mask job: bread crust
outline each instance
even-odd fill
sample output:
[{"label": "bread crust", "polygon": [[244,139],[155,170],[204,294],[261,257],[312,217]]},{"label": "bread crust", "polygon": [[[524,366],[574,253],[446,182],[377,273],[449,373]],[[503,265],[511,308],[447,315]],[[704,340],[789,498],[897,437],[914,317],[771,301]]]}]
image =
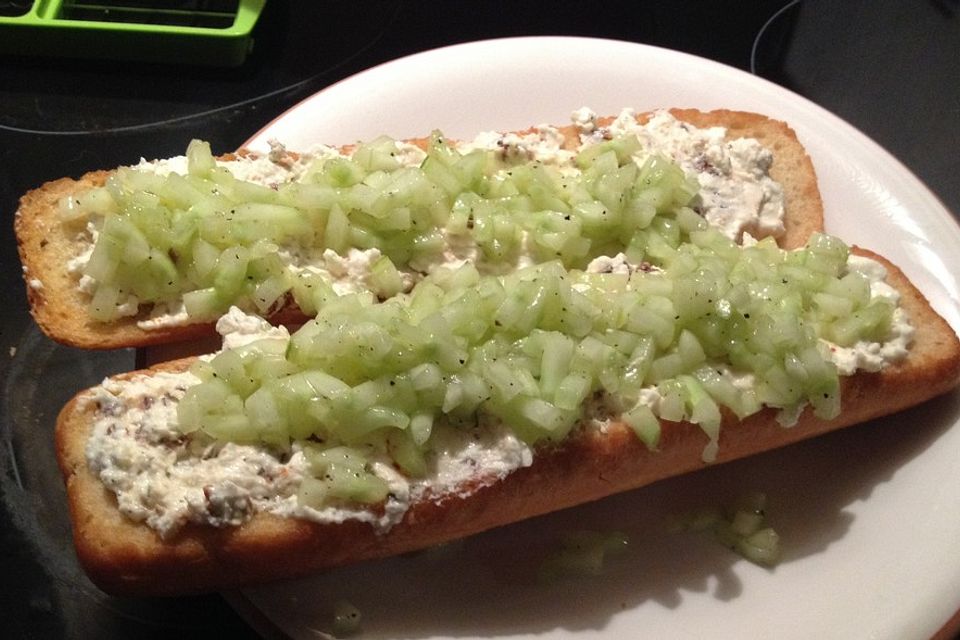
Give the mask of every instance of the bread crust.
[{"label": "bread crust", "polygon": [[[704,467],[701,455],[707,439],[695,424],[663,422],[659,450],[650,452],[625,424],[615,423],[602,432],[581,430],[560,444],[537,449],[532,466],[516,470],[501,481],[478,489],[467,497],[448,497],[438,502],[424,500],[413,504],[400,523],[383,535],[364,523],[323,524],[259,514],[242,526],[223,529],[190,525],[169,541],[162,541],[152,529],[125,518],[117,508],[115,498],[86,467],[85,448],[93,422],[93,403],[84,401],[90,391],[79,394],[60,412],[56,434],[58,459],[67,487],[78,557],[94,582],[108,592],[130,595],[169,595],[216,590],[301,575],[339,565],[411,551],[545,513],[594,500]],[[862,373],[842,379],[842,413],[835,420],[821,420],[807,408],[795,426],[785,429],[775,422],[775,411],[767,409],[740,422],[726,414],[716,463],[734,460],[905,409],[953,389],[960,380],[960,344],[955,333],[897,267],[867,250],[855,251],[882,262],[888,271],[887,282],[900,291],[902,304],[917,332],[908,358],[877,373]],[[181,371],[191,363],[190,358],[157,366],[154,370]],[[125,379],[144,372],[120,375]]]},{"label": "bread crust", "polygon": [[[77,179],[65,178],[47,183],[23,196],[15,218],[15,228],[31,312],[40,328],[51,338],[66,345],[91,349],[137,347],[185,341],[215,334],[213,323],[199,323],[143,330],[136,323],[146,318],[147,312],[105,323],[92,320],[86,312],[88,297],[78,289],[76,279],[66,271],[66,263],[81,251],[76,236],[82,230],[66,227],[60,223],[57,212],[60,199],[104,184],[111,171],[94,171]],[[775,154],[770,175],[784,187],[786,232],[778,241],[783,248],[795,248],[803,245],[812,232],[823,230],[823,208],[813,164],[793,130],[786,124],[758,114],[726,110],[704,112],[693,109],[671,109],[671,113],[679,119],[699,127],[720,126],[728,128],[728,138],[754,137]],[[292,302],[268,318],[273,324],[298,324],[307,319]],[[577,127],[572,126],[560,127],[569,148],[575,148],[579,143]],[[420,139],[408,141],[423,146],[426,140]],[[35,281],[42,283],[42,287],[30,286]]]}]

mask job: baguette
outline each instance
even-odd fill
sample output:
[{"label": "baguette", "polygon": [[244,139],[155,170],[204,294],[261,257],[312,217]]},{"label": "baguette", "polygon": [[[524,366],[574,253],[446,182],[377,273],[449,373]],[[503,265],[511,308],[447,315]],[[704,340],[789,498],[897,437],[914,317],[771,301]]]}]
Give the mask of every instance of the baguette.
[{"label": "baguette", "polygon": [[[95,171],[76,179],[66,178],[50,182],[22,197],[15,219],[15,227],[31,311],[40,328],[51,338],[67,345],[95,349],[145,346],[190,340],[214,334],[212,323],[194,323],[143,329],[136,324],[149,315],[148,304],[135,316],[99,323],[88,314],[89,295],[79,290],[76,276],[67,272],[66,263],[81,252],[76,230],[65,227],[58,218],[58,201],[104,184],[112,171]],[[783,187],[785,204],[784,233],[777,239],[782,248],[800,247],[812,233],[823,229],[822,204],[812,163],[793,131],[784,123],[755,114],[724,110],[707,112],[686,109],[671,111],[677,118],[698,127],[727,127],[727,139],[753,137],[774,153],[769,175]],[[306,318],[291,300],[275,310],[269,318],[275,324],[302,322]],[[577,126],[566,126],[559,129],[565,140],[565,147],[572,150],[581,142]],[[426,140],[420,139],[409,142],[425,148]],[[600,125],[607,125],[613,118],[599,120]],[[639,119],[646,120],[650,114],[642,114]],[[350,146],[340,149],[346,154]],[[236,158],[233,153],[223,159]]]},{"label": "baguette", "polygon": [[[560,443],[536,448],[532,464],[490,484],[479,477],[469,491],[414,502],[398,524],[385,533],[377,533],[370,525],[353,521],[334,525],[260,514],[240,526],[221,529],[190,524],[170,540],[162,540],[153,530],[121,515],[114,497],[89,470],[84,453],[95,413],[91,390],[78,395],[60,412],[56,434],[58,460],[67,486],[77,552],[81,562],[95,583],[110,593],[137,595],[169,595],[223,589],[300,575],[343,564],[384,557],[426,547],[527,518],[580,504],[701,468],[706,436],[696,424],[663,422],[659,449],[651,452],[627,426],[616,421],[603,431],[577,430]],[[719,441],[718,463],[737,459],[902,410],[949,391],[960,381],[960,345],[954,332],[896,266],[867,251],[855,250],[882,263],[887,269],[886,282],[900,292],[900,302],[916,331],[908,357],[875,373],[859,373],[841,379],[842,409],[838,418],[826,420],[815,417],[809,408],[803,411],[796,425],[788,429],[777,425],[774,411],[768,408],[741,421],[725,413]],[[152,370],[121,375],[121,380],[162,371],[185,371],[192,359],[162,364]]]}]

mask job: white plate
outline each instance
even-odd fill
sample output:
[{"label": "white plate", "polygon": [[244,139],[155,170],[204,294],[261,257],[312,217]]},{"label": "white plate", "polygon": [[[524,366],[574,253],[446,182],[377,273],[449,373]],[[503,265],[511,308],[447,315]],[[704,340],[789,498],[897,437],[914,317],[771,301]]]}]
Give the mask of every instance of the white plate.
[{"label": "white plate", "polygon": [[[930,638],[960,607],[960,427],[960,399],[955,395],[901,415],[477,537],[444,550],[334,571],[314,578],[245,591],[244,596],[275,625],[293,637],[315,638],[314,630],[329,628],[331,603],[344,598],[361,608],[365,638],[696,638]],[[346,143],[386,133],[399,138],[419,136],[437,127],[449,136],[466,137],[487,129],[512,130],[543,122],[565,123],[574,109],[587,104],[600,113],[615,113],[626,105],[642,110],[668,106],[754,110],[789,121],[809,151],[819,174],[829,232],[883,253],[903,267],[955,329],[960,327],[960,231],[950,214],[906,168],[857,130],[818,106],[771,83],[720,64],[676,52],[625,42],[575,38],[520,38],[459,45],[390,62],[338,83],[294,107],[252,138],[247,146],[262,148],[274,137],[296,149],[315,142]],[[772,571],[756,568],[702,536],[664,532],[664,517],[756,489],[771,495],[771,520],[781,534],[787,558]],[[574,528],[627,531],[633,541],[628,554],[612,562],[602,577],[547,585],[535,583],[535,558],[552,545],[556,533]]]}]

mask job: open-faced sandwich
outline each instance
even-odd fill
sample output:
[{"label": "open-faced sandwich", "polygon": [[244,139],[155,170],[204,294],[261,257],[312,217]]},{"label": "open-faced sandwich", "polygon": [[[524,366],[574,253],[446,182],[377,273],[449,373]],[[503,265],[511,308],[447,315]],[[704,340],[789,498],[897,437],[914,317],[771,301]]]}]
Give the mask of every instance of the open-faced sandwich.
[{"label": "open-faced sandwich", "polygon": [[[572,126],[541,126],[515,134],[485,133],[468,142],[450,144],[438,135],[403,143],[386,138],[338,149],[323,146],[295,154],[278,145],[268,154],[241,152],[214,161],[205,145],[196,143],[184,156],[49,183],[24,196],[15,221],[32,313],[42,329],[57,341],[85,348],[111,348],[173,342],[213,334],[213,322],[233,304],[278,323],[304,321],[316,311],[308,286],[318,277],[342,290],[370,289],[382,297],[408,288],[437,266],[466,259],[501,272],[530,262],[559,257],[571,267],[625,250],[637,230],[652,222],[655,212],[688,205],[733,238],[774,236],[786,247],[800,246],[813,231],[822,229],[822,208],[813,167],[793,132],[783,123],[740,112],[674,111],[600,119],[583,109]],[[613,202],[629,188],[630,202]]]},{"label": "open-faced sandwich", "polygon": [[960,378],[960,346],[954,333],[896,267],[871,253],[821,233],[822,213],[812,165],[784,124],[744,113],[675,111],[601,119],[582,109],[568,128],[538,127],[518,134],[484,134],[469,143],[452,143],[438,134],[413,144],[382,139],[345,149],[293,154],[277,145],[269,156],[237,155],[217,162],[202,144],[192,144],[185,159],[149,163],[47,188],[26,197],[17,222],[34,312],[44,330],[67,343],[96,347],[149,344],[218,329],[222,350],[111,378],[71,400],[58,418],[57,453],[67,484],[79,558],[97,584],[115,593],[166,594],[222,589],[413,550],[758,452],[909,407],[953,388]]}]

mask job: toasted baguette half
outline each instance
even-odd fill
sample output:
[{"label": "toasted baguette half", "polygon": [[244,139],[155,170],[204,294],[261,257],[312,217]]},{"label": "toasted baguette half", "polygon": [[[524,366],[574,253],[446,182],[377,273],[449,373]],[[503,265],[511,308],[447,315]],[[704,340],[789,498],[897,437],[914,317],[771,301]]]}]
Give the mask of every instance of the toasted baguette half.
[{"label": "toasted baguette half", "polygon": [[[145,330],[137,327],[137,321],[146,318],[147,309],[137,316],[104,323],[93,320],[87,313],[88,297],[78,289],[76,278],[67,272],[66,263],[80,252],[75,230],[67,229],[58,221],[58,202],[63,198],[103,184],[110,175],[110,171],[94,171],[76,180],[68,178],[52,181],[23,196],[14,221],[31,311],[40,328],[51,338],[67,345],[95,349],[134,347],[177,342],[213,335],[213,325],[208,323],[166,327]],[[813,164],[792,129],[784,123],[756,114],[725,110],[706,112],[687,109],[671,111],[675,116],[698,127],[720,126],[728,128],[728,139],[754,137],[774,153],[771,176],[782,185],[785,195],[785,233],[778,241],[783,248],[795,248],[803,245],[812,232],[823,230],[823,209]],[[305,318],[292,302],[268,319],[275,324],[302,322]],[[580,139],[575,126],[561,127],[568,148],[576,148]],[[425,139],[409,141],[424,146]]]},{"label": "toasted baguette half", "polygon": [[[191,525],[166,542],[148,527],[123,517],[113,496],[90,471],[84,452],[95,413],[89,390],[76,396],[60,413],[57,428],[57,454],[66,481],[78,557],[94,582],[107,591],[119,594],[166,595],[215,590],[301,575],[329,567],[402,553],[474,534],[491,528],[598,499],[704,467],[701,455],[707,440],[700,428],[690,423],[663,423],[659,450],[650,452],[627,426],[616,422],[604,432],[579,430],[559,444],[536,449],[532,466],[516,470],[501,481],[486,485],[478,477],[476,490],[466,497],[451,496],[414,503],[398,525],[380,535],[371,526],[355,521],[332,525],[259,514],[241,526],[221,529]],[[857,251],[881,261],[888,270],[887,282],[900,291],[902,304],[917,332],[908,358],[877,373],[863,373],[842,379],[842,412],[836,420],[821,420],[806,409],[795,426],[788,429],[776,424],[774,410],[766,409],[742,422],[725,415],[717,463],[734,460],[910,407],[953,389],[960,380],[960,344],[954,332],[897,268],[870,252]],[[184,370],[191,359],[162,364],[153,370]],[[147,371],[120,375],[120,379],[151,372]]]}]

